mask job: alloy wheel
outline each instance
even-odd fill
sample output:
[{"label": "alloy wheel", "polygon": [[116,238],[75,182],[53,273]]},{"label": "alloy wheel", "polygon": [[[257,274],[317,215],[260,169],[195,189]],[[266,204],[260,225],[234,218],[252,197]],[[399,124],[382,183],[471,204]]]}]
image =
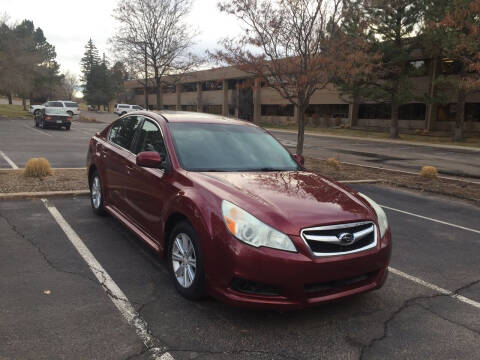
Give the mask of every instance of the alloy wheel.
[{"label": "alloy wheel", "polygon": [[92,182],[91,191],[92,203],[95,209],[99,209],[99,208],[101,204],[101,198],[102,198],[101,194],[101,190],[100,181],[98,176],[95,176]]},{"label": "alloy wheel", "polygon": [[197,262],[196,261],[195,249],[191,239],[186,233],[179,233],[175,238],[174,242],[173,242],[171,259],[173,267],[174,275],[179,285],[185,288],[189,288],[195,280]]}]

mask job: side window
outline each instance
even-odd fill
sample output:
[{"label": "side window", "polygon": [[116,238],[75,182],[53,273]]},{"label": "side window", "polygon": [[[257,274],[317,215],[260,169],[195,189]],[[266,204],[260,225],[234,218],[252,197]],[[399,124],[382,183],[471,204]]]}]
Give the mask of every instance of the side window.
[{"label": "side window", "polygon": [[144,151],[155,151],[159,153],[164,160],[166,157],[166,151],[165,146],[161,132],[158,127],[158,126],[146,119],[142,126],[138,140],[137,153]]},{"label": "side window", "polygon": [[142,110],[142,107],[141,107],[137,105],[133,105],[132,108],[132,109],[141,110]]},{"label": "side window", "polygon": [[118,120],[114,124],[111,129],[109,135],[109,140],[114,143],[128,150],[131,150],[132,144],[134,138],[135,132],[139,125],[140,121],[139,117],[133,116]]}]

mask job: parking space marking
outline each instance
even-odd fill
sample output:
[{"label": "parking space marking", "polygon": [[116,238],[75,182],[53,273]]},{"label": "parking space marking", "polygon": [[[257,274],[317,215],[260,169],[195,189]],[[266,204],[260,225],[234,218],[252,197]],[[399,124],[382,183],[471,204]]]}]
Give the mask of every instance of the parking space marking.
[{"label": "parking space marking", "polygon": [[0,151],[0,154],[13,169],[18,169],[18,167],[6,154],[2,151]]},{"label": "parking space marking", "polygon": [[151,353],[154,360],[173,360],[173,357],[166,350],[156,346],[148,330],[148,324],[145,322],[134,308],[126,296],[90,251],[81,239],[60,213],[55,206],[49,204],[47,199],[41,199],[45,206],[67,237],[79,254],[87,264],[90,269],[104,289],[107,295],[130,325],[134,327],[136,332],[146,347]]},{"label": "parking space marking", "polygon": [[398,212],[412,216],[435,222],[449,226],[472,232],[480,234],[480,230],[473,229],[458,225],[443,221],[435,219],[420,215],[412,213],[402,210],[390,207],[383,205],[379,205],[383,208]]},{"label": "parking space marking", "polygon": [[470,305],[480,310],[480,303],[461,295],[446,289],[440,287],[434,284],[429,283],[419,278],[413,276],[394,268],[389,267],[389,271],[399,276],[421,285],[425,287],[435,291],[443,295],[449,296],[449,297],[459,301]]},{"label": "parking space marking", "polygon": [[23,125],[24,127],[28,129],[44,135],[52,137],[53,135],[47,133],[40,130],[27,125]]}]

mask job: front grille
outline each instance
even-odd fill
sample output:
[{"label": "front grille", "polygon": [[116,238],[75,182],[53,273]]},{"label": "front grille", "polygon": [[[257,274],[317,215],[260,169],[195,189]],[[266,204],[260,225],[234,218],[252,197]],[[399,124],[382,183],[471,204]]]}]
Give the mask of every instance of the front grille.
[{"label": "front grille", "polygon": [[305,229],[301,230],[301,236],[315,256],[331,256],[348,254],[367,250],[373,248],[377,245],[377,236],[376,225],[370,221],[365,222],[332,225]]}]

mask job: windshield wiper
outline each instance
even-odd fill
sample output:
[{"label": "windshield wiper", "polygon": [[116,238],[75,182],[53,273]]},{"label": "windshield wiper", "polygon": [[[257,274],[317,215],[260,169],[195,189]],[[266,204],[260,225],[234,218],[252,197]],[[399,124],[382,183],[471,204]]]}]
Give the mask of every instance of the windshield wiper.
[{"label": "windshield wiper", "polygon": [[289,171],[290,170],[280,168],[266,167],[262,168],[261,168],[257,170],[253,170],[253,171],[270,172]]}]

